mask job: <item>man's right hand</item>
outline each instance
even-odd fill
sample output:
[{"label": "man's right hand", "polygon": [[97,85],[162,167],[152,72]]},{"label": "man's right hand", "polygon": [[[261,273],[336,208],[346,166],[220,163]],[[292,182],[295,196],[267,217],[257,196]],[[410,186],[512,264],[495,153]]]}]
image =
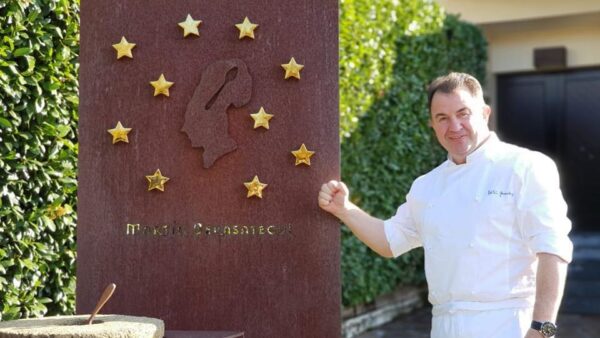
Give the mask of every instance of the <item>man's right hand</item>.
[{"label": "man's right hand", "polygon": [[384,257],[393,257],[386,238],[384,230],[384,222],[371,216],[349,201],[349,191],[347,187],[343,182],[332,180],[322,185],[318,198],[318,203],[321,208],[339,218],[356,236],[373,250]]},{"label": "man's right hand", "polygon": [[319,206],[324,210],[331,213],[336,217],[340,218],[344,212],[348,211],[350,207],[349,195],[349,191],[347,187],[343,182],[332,180],[324,184],[323,184],[319,193],[318,200]]}]

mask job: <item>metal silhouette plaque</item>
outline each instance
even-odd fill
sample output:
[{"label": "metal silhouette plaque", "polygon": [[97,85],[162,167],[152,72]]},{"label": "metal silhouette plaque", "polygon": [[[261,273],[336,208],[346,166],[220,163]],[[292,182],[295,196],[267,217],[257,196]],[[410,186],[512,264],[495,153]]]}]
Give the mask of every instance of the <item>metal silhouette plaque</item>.
[{"label": "metal silhouette plaque", "polygon": [[77,313],[92,312],[96,298],[106,284],[115,282],[119,287],[103,312],[154,317],[164,320],[168,331],[243,332],[248,338],[291,337],[340,337],[340,237],[338,221],[318,208],[317,197],[322,182],[339,177],[337,1],[289,1],[266,0],[247,3],[236,1],[82,1],[81,12],[77,292]]},{"label": "metal silhouette plaque", "polygon": [[191,141],[193,147],[200,147],[204,148],[203,157],[204,168],[210,168],[218,158],[236,149],[237,145],[234,139],[229,136],[227,111],[230,106],[241,107],[250,101],[252,79],[243,60],[235,59],[224,61],[217,61],[206,68],[202,75],[200,83],[195,89],[194,94],[187,107],[185,115],[185,123],[182,130],[187,134]]}]

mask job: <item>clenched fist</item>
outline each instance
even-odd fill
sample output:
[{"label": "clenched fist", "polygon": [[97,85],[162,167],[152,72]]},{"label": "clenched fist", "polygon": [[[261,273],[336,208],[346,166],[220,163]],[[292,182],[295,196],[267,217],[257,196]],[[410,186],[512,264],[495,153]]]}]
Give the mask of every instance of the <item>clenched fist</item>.
[{"label": "clenched fist", "polygon": [[319,206],[324,210],[331,213],[339,218],[343,212],[347,211],[350,207],[349,196],[349,191],[346,185],[342,182],[332,180],[322,185],[318,198]]},{"label": "clenched fist", "polygon": [[349,201],[349,190],[343,182],[332,180],[322,185],[318,198],[318,203],[321,208],[339,218],[356,236],[360,240],[376,252],[385,257],[393,257],[392,253],[384,231],[384,221],[369,215],[353,203]]}]

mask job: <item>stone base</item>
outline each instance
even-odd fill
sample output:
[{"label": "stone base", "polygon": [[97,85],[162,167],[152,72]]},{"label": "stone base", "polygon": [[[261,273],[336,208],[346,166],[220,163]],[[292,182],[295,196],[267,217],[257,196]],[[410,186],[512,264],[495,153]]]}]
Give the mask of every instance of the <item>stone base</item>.
[{"label": "stone base", "polygon": [[77,316],[64,316],[19,320],[0,322],[0,338],[45,338],[49,337],[58,338],[91,338],[95,337],[108,338],[163,338],[164,334],[164,324],[162,320],[152,318],[115,315],[97,315],[92,325],[87,325],[87,320],[90,315],[79,315]]}]

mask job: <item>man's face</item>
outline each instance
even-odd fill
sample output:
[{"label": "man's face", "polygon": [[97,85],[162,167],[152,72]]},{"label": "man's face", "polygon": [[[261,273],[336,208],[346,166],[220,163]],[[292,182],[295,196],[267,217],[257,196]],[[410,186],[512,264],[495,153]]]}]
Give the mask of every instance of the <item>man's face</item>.
[{"label": "man's face", "polygon": [[455,163],[462,164],[466,162],[466,156],[475,150],[489,135],[488,121],[490,113],[490,108],[482,100],[472,96],[467,90],[458,88],[451,93],[436,92],[432,98],[431,107],[431,126],[434,130],[439,143],[446,149]]}]

